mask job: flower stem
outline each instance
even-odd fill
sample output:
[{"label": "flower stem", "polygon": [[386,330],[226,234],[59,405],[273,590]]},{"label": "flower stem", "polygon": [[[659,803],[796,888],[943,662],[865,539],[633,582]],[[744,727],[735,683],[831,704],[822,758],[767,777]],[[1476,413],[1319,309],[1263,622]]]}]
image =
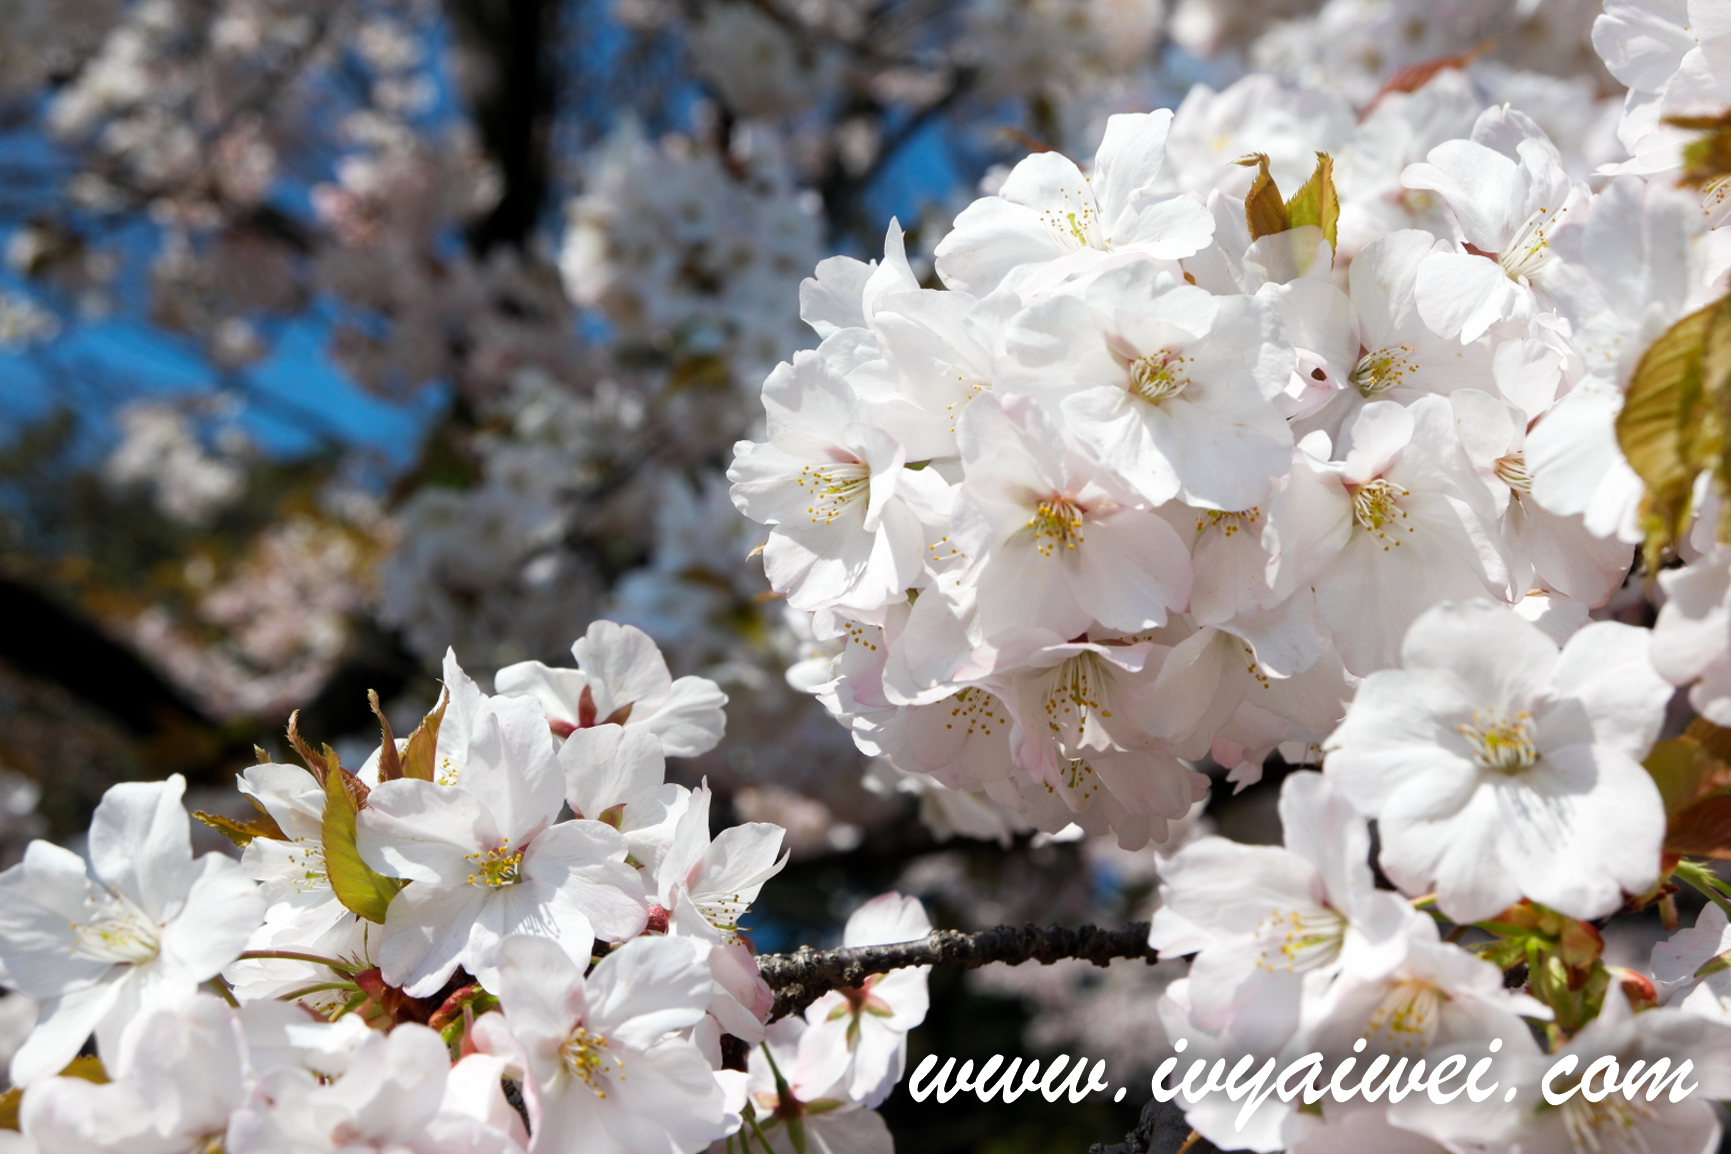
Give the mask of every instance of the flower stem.
[{"label": "flower stem", "polygon": [[1701,864],[1685,860],[1678,862],[1673,871],[1673,876],[1694,888],[1718,906],[1731,919],[1731,904],[1727,900],[1731,893],[1717,876]]},{"label": "flower stem", "polygon": [[277,1001],[293,1001],[314,993],[332,990],[358,990],[354,982],[327,982],[310,985],[278,996]]},{"label": "flower stem", "polygon": [[325,966],[337,972],[352,976],[358,971],[354,966],[319,955],[292,951],[260,950],[250,950],[239,955],[239,960],[289,960],[302,961]]}]

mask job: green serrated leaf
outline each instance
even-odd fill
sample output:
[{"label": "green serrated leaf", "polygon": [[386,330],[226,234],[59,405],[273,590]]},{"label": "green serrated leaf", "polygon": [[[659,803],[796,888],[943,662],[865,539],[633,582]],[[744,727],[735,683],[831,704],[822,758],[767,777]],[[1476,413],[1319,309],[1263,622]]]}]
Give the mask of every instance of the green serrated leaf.
[{"label": "green serrated leaf", "polygon": [[1245,199],[1246,223],[1253,240],[1286,231],[1291,227],[1286,206],[1269,171],[1269,158],[1264,154],[1256,153],[1242,158],[1236,162],[1245,167],[1255,166],[1259,170]]},{"label": "green serrated leaf", "polygon": [[256,838],[262,837],[278,840],[287,840],[286,836],[275,821],[267,814],[248,822],[243,822],[221,815],[195,810],[191,815],[197,820],[221,833],[237,846],[243,848]]},{"label": "green serrated leaf", "polygon": [[1722,485],[1731,473],[1724,460],[1726,417],[1731,398],[1731,296],[1678,320],[1646,350],[1636,369],[1616,423],[1618,442],[1627,460],[1646,486],[1643,510],[1649,571],[1656,571],[1664,551],[1687,530],[1692,511],[1693,482],[1704,469],[1712,469]]},{"label": "green serrated leaf", "polygon": [[370,708],[378,722],[381,732],[381,740],[378,779],[381,783],[401,778],[403,774],[401,761],[395,738],[388,719],[383,712],[378,694],[375,690],[369,689],[367,695]]},{"label": "green serrated leaf", "polygon": [[1320,228],[1332,248],[1337,247],[1337,227],[1340,210],[1338,198],[1332,176],[1332,159],[1328,154],[1318,152],[1316,168],[1309,179],[1285,205],[1289,229],[1312,224]]},{"label": "green serrated leaf", "polygon": [[294,751],[301,756],[308,769],[323,786],[328,774],[328,768],[323,758],[312,750],[301,735],[298,728],[299,710],[292,711],[287,726],[287,738]]},{"label": "green serrated leaf", "polygon": [[356,847],[356,816],[364,801],[366,787],[339,765],[334,765],[324,780],[326,801],[322,827],[322,834],[326,871],[333,891],[345,907],[367,920],[382,924],[390,902],[406,882],[379,874],[363,861]]},{"label": "green serrated leaf", "polygon": [[426,715],[408,739],[401,761],[402,777],[433,782],[435,778],[436,747],[439,730],[450,700],[446,695],[435,710]]}]

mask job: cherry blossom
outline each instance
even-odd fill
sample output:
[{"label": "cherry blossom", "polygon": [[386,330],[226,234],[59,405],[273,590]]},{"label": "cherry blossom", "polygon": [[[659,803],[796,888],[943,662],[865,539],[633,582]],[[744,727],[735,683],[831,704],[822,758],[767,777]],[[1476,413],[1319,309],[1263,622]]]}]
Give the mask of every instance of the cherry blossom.
[{"label": "cherry blossom", "polygon": [[1418,915],[1396,896],[1375,888],[1369,865],[1370,836],[1366,823],[1323,775],[1306,772],[1293,775],[1282,785],[1280,806],[1287,847],[1245,846],[1212,836],[1193,841],[1160,863],[1161,903],[1152,923],[1149,943],[1164,954],[1196,954],[1190,969],[1190,1020],[1195,1027],[1257,1052],[1278,1052],[1298,1029],[1307,1004],[1322,994],[1324,981],[1371,981],[1391,971],[1408,951],[1408,922]]},{"label": "cherry blossom", "polygon": [[588,975],[551,941],[517,935],[502,941],[496,965],[504,1017],[486,1016],[477,1023],[476,1036],[482,1050],[506,1059],[522,1075],[531,1131],[530,1154],[579,1150],[626,1154],[645,1149],[696,1149],[724,1133],[724,1092],[694,1042],[678,1033],[700,1021],[710,997],[711,977],[700,945],[680,938],[639,938],[608,954]]},{"label": "cherry blossom", "polygon": [[1353,804],[1378,821],[1384,840],[1382,866],[1400,886],[1418,894],[1434,887],[1440,909],[1462,922],[1490,917],[1525,896],[1575,917],[1602,917],[1654,881],[1665,818],[1656,787],[1639,762],[1658,733],[1670,690],[1648,661],[1646,631],[1608,621],[1587,625],[1560,647],[1536,627],[1488,601],[1444,604],[1418,618],[1401,646],[1401,668],[1376,671],[1366,679],[1340,727],[1328,740],[1326,770]]},{"label": "cherry blossom", "polygon": [[967,478],[957,496],[952,532],[976,587],[974,617],[986,638],[1035,625],[1072,637],[1094,623],[1126,632],[1164,624],[1169,611],[1183,608],[1192,584],[1188,557],[1176,533],[1160,518],[1114,500],[1086,459],[1067,445],[1052,420],[1032,398],[983,396],[968,406],[958,430]]},{"label": "cherry blossom", "polygon": [[494,685],[500,696],[531,696],[543,707],[555,732],[562,736],[600,724],[615,724],[644,730],[658,737],[667,756],[693,757],[714,747],[723,734],[726,697],[710,679],[691,676],[672,679],[660,651],[648,635],[633,626],[598,620],[571,648],[579,669],[558,669],[527,661],[499,670]]},{"label": "cherry blossom", "polygon": [[1434,254],[1418,272],[1418,301],[1421,315],[1433,330],[1471,342],[1497,322],[1530,320],[1538,307],[1534,289],[1554,257],[1550,237],[1586,199],[1586,191],[1569,180],[1555,147],[1531,119],[1517,112],[1489,109],[1478,119],[1471,139],[1444,142],[1431,151],[1424,162],[1410,166],[1401,178],[1409,188],[1433,190],[1449,202],[1469,251]]},{"label": "cherry blossom", "polygon": [[93,815],[89,837],[90,862],[48,841],[32,841],[23,861],[0,874],[0,959],[9,986],[42,1002],[38,1027],[11,1061],[12,1082],[24,1086],[61,1071],[94,1032],[100,1055],[116,1056],[126,1026],[136,1015],[183,1000],[237,956],[264,915],[264,901],[233,859],[217,854],[191,855],[189,818],[181,803],[186,781],[178,774],[161,783],[125,783],[111,787]]},{"label": "cherry blossom", "polygon": [[595,937],[619,941],[640,932],[648,915],[639,877],[625,862],[628,845],[614,829],[592,819],[556,822],[564,797],[564,781],[540,707],[520,699],[500,698],[473,734],[460,786],[406,778],[382,783],[372,790],[357,820],[357,844],[363,857],[379,872],[411,881],[389,905],[377,956],[386,981],[420,997],[438,991],[459,964],[485,979],[492,950],[509,933],[533,932],[556,940],[575,957],[587,958]]},{"label": "cherry blossom", "polygon": [[243,1031],[235,1016],[213,995],[196,995],[180,1005],[146,1010],[125,1027],[119,1053],[111,1055],[113,1080],[102,1085],[77,1077],[51,1077],[33,1085],[18,1118],[24,1135],[43,1150],[107,1152],[135,1151],[174,1154],[221,1142],[230,1127],[231,1114],[244,1105],[247,1092],[248,1057]]},{"label": "cherry blossom", "polygon": [[[755,1115],[754,1137],[760,1132],[777,1154],[790,1154],[800,1147],[823,1154],[891,1154],[895,1146],[881,1115],[848,1098],[844,1084],[822,1081],[832,1073],[822,1062],[809,1063],[802,1045],[804,1036],[812,1031],[803,1017],[789,1017],[770,1026],[767,1042],[752,1052],[748,1060],[747,1096]],[[719,1144],[710,1148],[713,1154],[724,1148]]]},{"label": "cherry blossom", "polygon": [[1213,221],[1200,203],[1161,190],[1165,142],[1174,117],[1172,112],[1111,116],[1089,177],[1060,153],[1035,153],[1019,163],[993,197],[980,199],[957,216],[954,230],[942,241],[935,252],[938,272],[948,286],[978,295],[989,293],[1014,271],[1023,280],[1031,274],[1051,278],[1098,261],[1102,253],[1132,251],[1167,260],[1191,255],[1208,243]]},{"label": "cherry blossom", "polygon": [[[930,967],[912,967],[872,976],[859,987],[828,993],[811,1004],[804,1013],[808,1026],[798,1041],[798,1070],[813,1089],[838,1084],[845,1089],[846,1098],[873,1108],[881,1103],[901,1077],[906,1060],[908,1032],[924,1020],[928,1008],[927,977]],[[843,938],[843,946],[861,946],[920,940],[933,929],[920,900],[891,892],[874,898],[849,917]]]},{"label": "cherry blossom", "polygon": [[765,566],[771,581],[798,608],[811,609],[840,604],[876,609],[915,584],[925,541],[922,517],[936,516],[945,504],[940,481],[932,474],[906,469],[906,451],[892,436],[865,421],[860,403],[847,384],[816,354],[804,353],[777,369],[765,384],[764,402],[771,422],[768,443],[739,442],[730,475],[736,505],[749,517],[775,527],[765,548]]},{"label": "cherry blossom", "polygon": [[1731,722],[1731,549],[1719,547],[1681,569],[1662,572],[1658,579],[1667,596],[1652,633],[1651,656],[1655,668],[1671,683],[1690,686],[1689,702],[1701,715],[1716,724]]},{"label": "cherry blossom", "polygon": [[1122,478],[1144,499],[1156,506],[1176,496],[1191,505],[1237,512],[1258,504],[1288,463],[1291,436],[1284,420],[1268,401],[1285,385],[1289,358],[1277,338],[1275,316],[1256,299],[1218,296],[1179,282],[1150,261],[1112,268],[1089,280],[1081,293],[1053,295],[1014,318],[1006,335],[1009,359],[999,377],[1000,387],[1034,393],[1063,414],[1065,427],[1104,467]]}]

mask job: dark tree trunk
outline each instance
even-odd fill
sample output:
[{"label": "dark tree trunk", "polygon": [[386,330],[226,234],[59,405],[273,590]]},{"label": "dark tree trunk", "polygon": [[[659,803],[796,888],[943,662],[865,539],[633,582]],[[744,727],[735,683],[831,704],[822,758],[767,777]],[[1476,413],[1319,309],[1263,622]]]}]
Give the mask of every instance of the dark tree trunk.
[{"label": "dark tree trunk", "polygon": [[555,54],[560,6],[558,0],[450,0],[448,9],[458,31],[463,58],[462,77],[483,149],[499,168],[503,183],[502,195],[492,210],[469,229],[468,240],[473,251],[483,254],[500,245],[523,247],[533,234],[547,200],[550,182],[549,145],[558,96]]}]

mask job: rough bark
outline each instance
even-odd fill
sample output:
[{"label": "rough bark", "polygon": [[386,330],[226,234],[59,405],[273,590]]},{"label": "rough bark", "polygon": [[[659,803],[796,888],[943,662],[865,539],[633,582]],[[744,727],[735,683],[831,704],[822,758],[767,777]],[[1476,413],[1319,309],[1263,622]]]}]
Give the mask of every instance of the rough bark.
[{"label": "rough bark", "polygon": [[759,956],[759,970],[776,995],[771,1021],[801,1011],[827,992],[858,987],[870,976],[912,966],[953,965],[975,968],[995,961],[1015,965],[1030,961],[1048,964],[1064,959],[1081,959],[1103,967],[1116,958],[1143,958],[1151,964],[1158,958],[1148,943],[1149,922],[1136,922],[1115,930],[1088,925],[1079,927],[1000,926],[974,934],[951,930],[936,930],[923,939],[897,944],[818,950],[806,946],[787,954]]},{"label": "rough bark", "polygon": [[1186,1148],[1185,1143],[1191,1141],[1191,1129],[1177,1101],[1162,1103],[1151,1098],[1144,1108],[1136,1128],[1129,1132],[1122,1142],[1110,1145],[1096,1144],[1090,1147],[1089,1154],[1180,1154],[1214,1154],[1216,1148],[1204,1140],[1196,1140]]}]

